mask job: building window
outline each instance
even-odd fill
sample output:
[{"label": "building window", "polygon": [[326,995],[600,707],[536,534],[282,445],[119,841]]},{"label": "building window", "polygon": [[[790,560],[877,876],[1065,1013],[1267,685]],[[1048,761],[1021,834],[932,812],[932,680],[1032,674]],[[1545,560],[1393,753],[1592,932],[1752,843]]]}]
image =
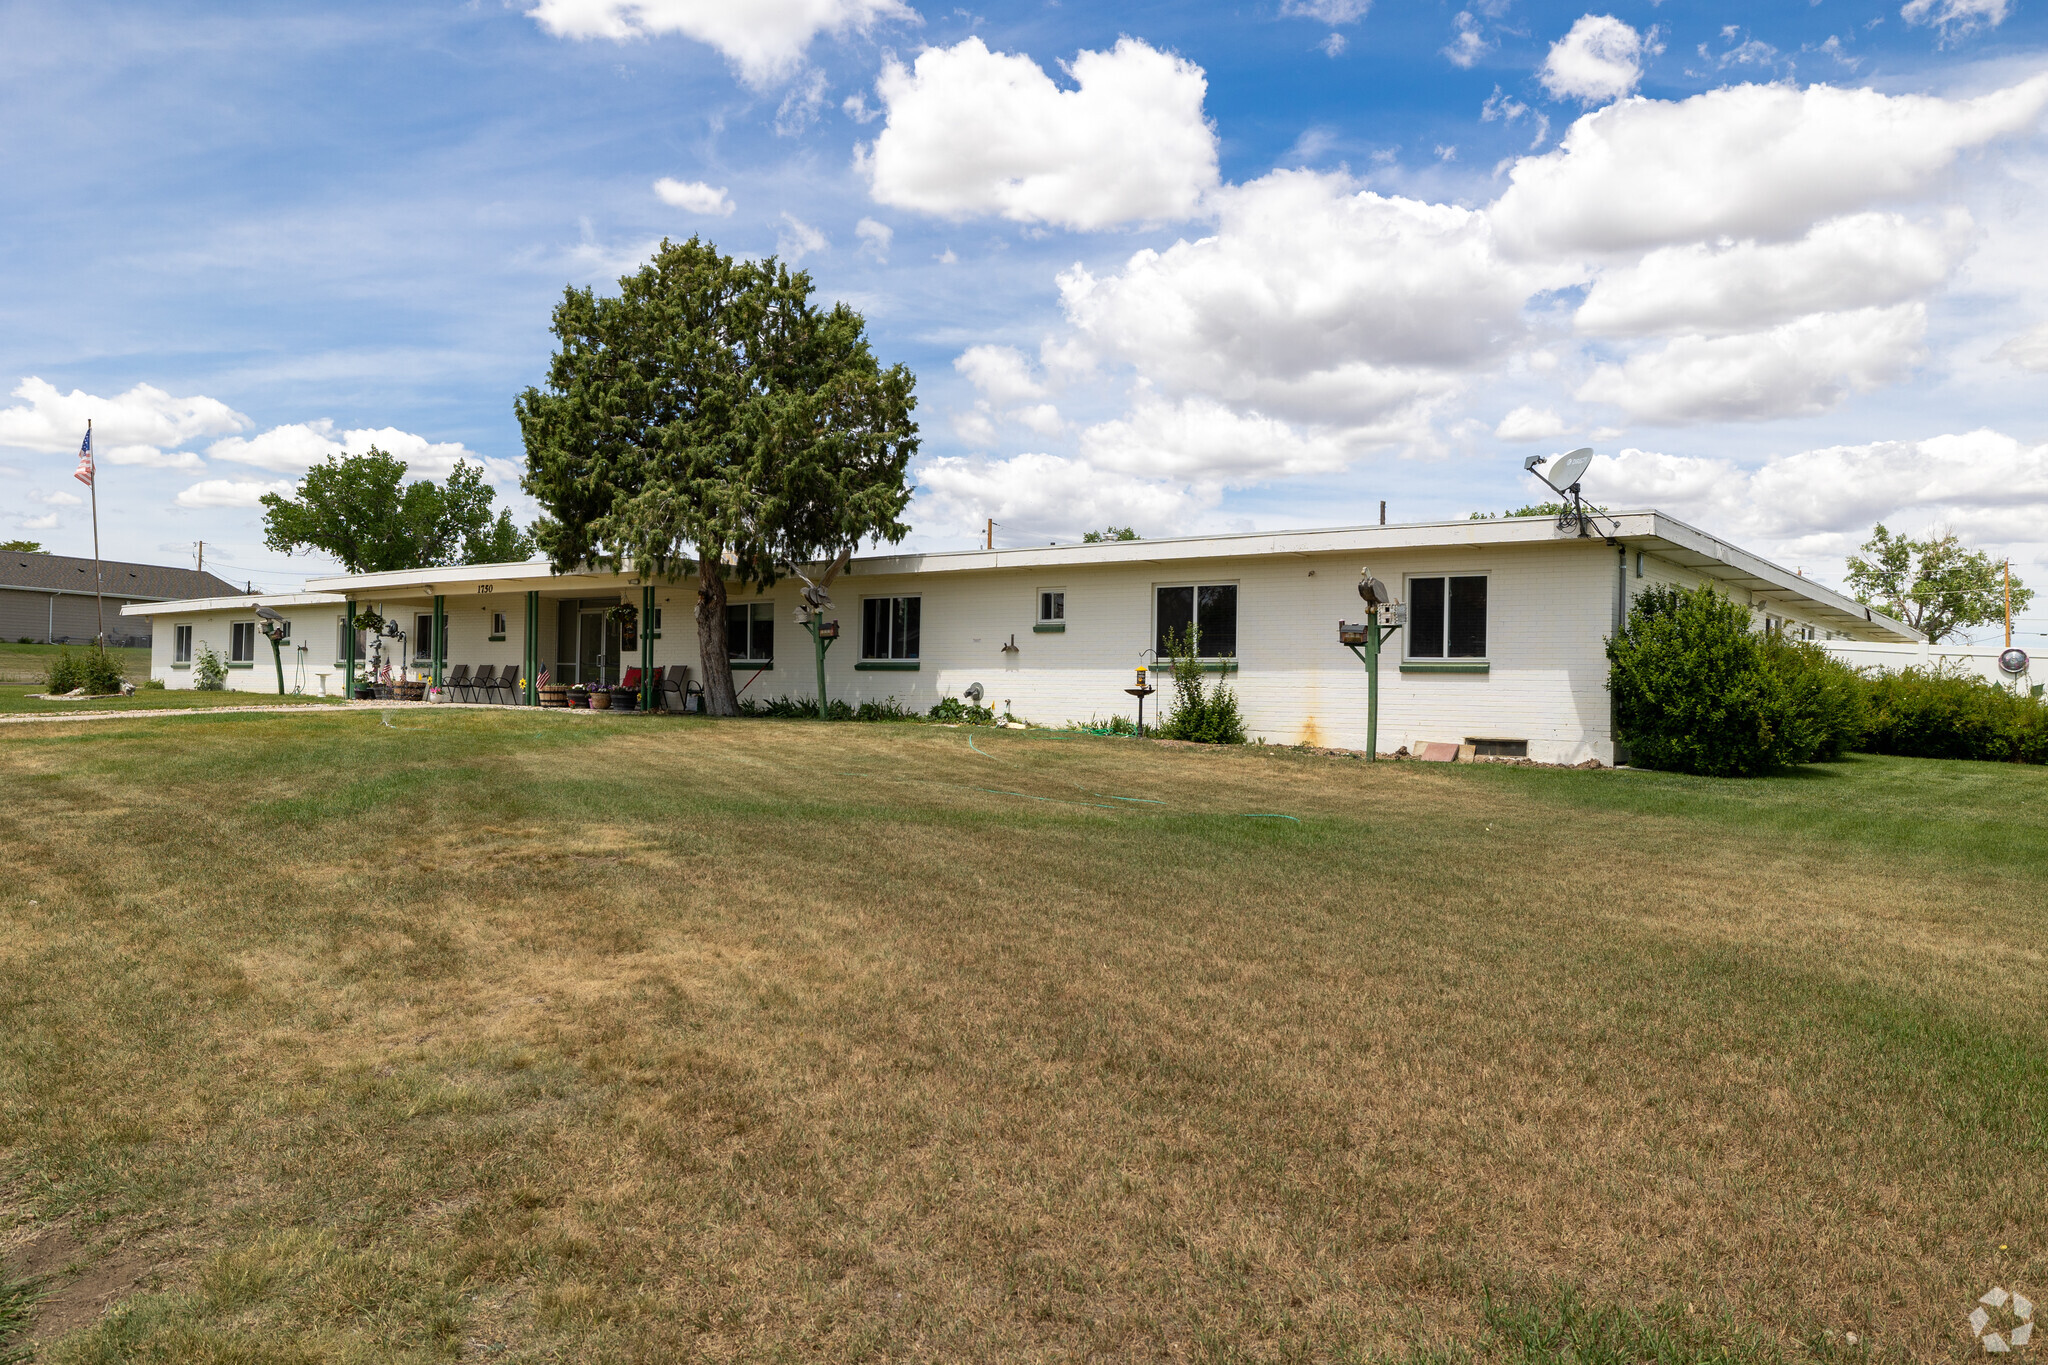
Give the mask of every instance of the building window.
[{"label": "building window", "polygon": [[231,626],[231,636],[230,663],[250,663],[254,661],[257,629],[255,622],[233,622]]},{"label": "building window", "polygon": [[771,664],[774,656],[774,606],[770,601],[727,605],[727,643],[729,659],[735,664]]},{"label": "building window", "polygon": [[1487,655],[1487,612],[1488,578],[1483,575],[1409,578],[1408,583],[1408,657],[1414,659],[1484,659]]},{"label": "building window", "polygon": [[491,634],[495,637],[503,638],[507,633],[507,618],[506,613],[499,611],[493,611],[492,618]]},{"label": "building window", "polygon": [[920,647],[921,597],[863,598],[861,658],[871,660],[918,660]]},{"label": "building window", "polygon": [[430,614],[417,614],[415,618],[415,628],[412,644],[412,653],[415,661],[421,663],[431,662],[431,649],[434,617]]},{"label": "building window", "polygon": [[1041,590],[1038,595],[1038,623],[1043,624],[1063,623],[1064,619],[1064,590]]},{"label": "building window", "polygon": [[183,664],[191,663],[192,657],[193,627],[188,624],[175,626],[173,640],[173,662]]},{"label": "building window", "polygon": [[650,629],[651,637],[657,639],[661,638],[662,622],[662,608],[658,606],[653,608]]},{"label": "building window", "polygon": [[1172,656],[1171,637],[1195,630],[1198,653],[1200,658],[1229,658],[1237,656],[1236,644],[1238,587],[1234,584],[1186,585],[1159,587],[1155,593],[1155,649],[1161,660]]},{"label": "building window", "polygon": [[[337,663],[343,662],[349,654],[350,634],[347,617],[337,617],[337,639],[335,658]],[[362,631],[355,632],[355,657],[359,664],[367,658],[367,642]]]}]

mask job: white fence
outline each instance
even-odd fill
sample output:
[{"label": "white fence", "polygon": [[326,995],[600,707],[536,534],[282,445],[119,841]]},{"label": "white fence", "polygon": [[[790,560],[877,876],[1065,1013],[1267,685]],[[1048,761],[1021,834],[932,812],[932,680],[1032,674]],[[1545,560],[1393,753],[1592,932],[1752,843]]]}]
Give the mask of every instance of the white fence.
[{"label": "white fence", "polygon": [[2027,690],[2038,689],[2048,678],[2048,658],[2030,657],[2028,669],[2016,675],[2000,670],[2001,647],[1980,647],[1919,643],[1892,643],[1829,641],[1821,647],[1854,667],[1898,671],[1908,667],[1957,671],[2004,685],[2016,684]]}]

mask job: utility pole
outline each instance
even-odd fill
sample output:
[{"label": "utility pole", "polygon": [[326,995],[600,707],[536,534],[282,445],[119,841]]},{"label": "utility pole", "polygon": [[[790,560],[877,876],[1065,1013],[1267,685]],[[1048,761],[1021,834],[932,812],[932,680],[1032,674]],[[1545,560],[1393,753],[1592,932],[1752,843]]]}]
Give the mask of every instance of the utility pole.
[{"label": "utility pole", "polygon": [[985,538],[985,549],[993,550],[993,531],[996,526],[991,517],[986,521]]},{"label": "utility pole", "polygon": [[197,571],[203,572],[204,564],[204,542],[202,540],[197,543]]}]

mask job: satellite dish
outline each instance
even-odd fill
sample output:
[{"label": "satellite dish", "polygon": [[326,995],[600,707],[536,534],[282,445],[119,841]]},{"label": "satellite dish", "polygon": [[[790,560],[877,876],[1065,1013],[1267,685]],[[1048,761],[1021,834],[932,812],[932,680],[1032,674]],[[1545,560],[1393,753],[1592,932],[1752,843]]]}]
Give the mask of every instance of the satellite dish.
[{"label": "satellite dish", "polygon": [[968,700],[978,705],[982,700],[985,694],[982,684],[976,682],[969,685],[965,690],[963,695]]},{"label": "satellite dish", "polygon": [[2020,648],[2008,648],[1999,655],[1999,665],[2002,671],[2017,676],[2027,672],[2030,662],[2028,654]]},{"label": "satellite dish", "polygon": [[1578,483],[1589,466],[1593,453],[1592,448],[1580,448],[1559,457],[1551,465],[1548,473],[1542,477],[1555,488],[1562,491]]}]

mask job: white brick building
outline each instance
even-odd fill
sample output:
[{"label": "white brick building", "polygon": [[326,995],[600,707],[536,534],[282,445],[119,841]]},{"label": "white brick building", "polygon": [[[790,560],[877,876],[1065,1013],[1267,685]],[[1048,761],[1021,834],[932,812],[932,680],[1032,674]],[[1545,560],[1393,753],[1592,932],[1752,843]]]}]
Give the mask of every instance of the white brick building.
[{"label": "white brick building", "polygon": [[[1356,587],[1361,566],[1388,584],[1411,615],[1381,656],[1379,748],[1482,741],[1544,761],[1614,760],[1604,647],[1633,593],[1650,584],[1714,582],[1768,627],[1819,640],[1915,642],[1912,629],[1657,511],[1601,517],[1592,536],[1563,533],[1546,517],[857,558],[831,588],[843,634],[827,655],[828,695],[855,704],[889,697],[920,710],[979,681],[990,704],[1040,724],[1131,714],[1134,667],[1152,661],[1165,625],[1198,611],[1215,668],[1236,687],[1251,733],[1270,742],[1364,747],[1367,687],[1362,663],[1336,639],[1337,621],[1364,619]],[[445,621],[443,665],[521,667],[523,684],[544,667],[556,681],[616,681],[642,657],[622,649],[607,610],[622,602],[652,609],[654,665],[686,664],[700,678],[692,579],[650,584],[613,574],[551,574],[544,564],[459,567],[315,580],[301,596],[261,598],[292,620],[294,639],[286,651],[287,683],[340,692],[343,604],[373,605],[404,628],[406,662],[429,671],[436,603]],[[731,588],[735,683],[746,697],[815,697],[813,646],[795,619],[801,582],[788,578],[765,594]],[[159,618],[152,672],[172,686],[189,686],[192,641],[238,651],[229,685],[274,691],[277,680],[249,598],[138,605],[126,610]]]}]

